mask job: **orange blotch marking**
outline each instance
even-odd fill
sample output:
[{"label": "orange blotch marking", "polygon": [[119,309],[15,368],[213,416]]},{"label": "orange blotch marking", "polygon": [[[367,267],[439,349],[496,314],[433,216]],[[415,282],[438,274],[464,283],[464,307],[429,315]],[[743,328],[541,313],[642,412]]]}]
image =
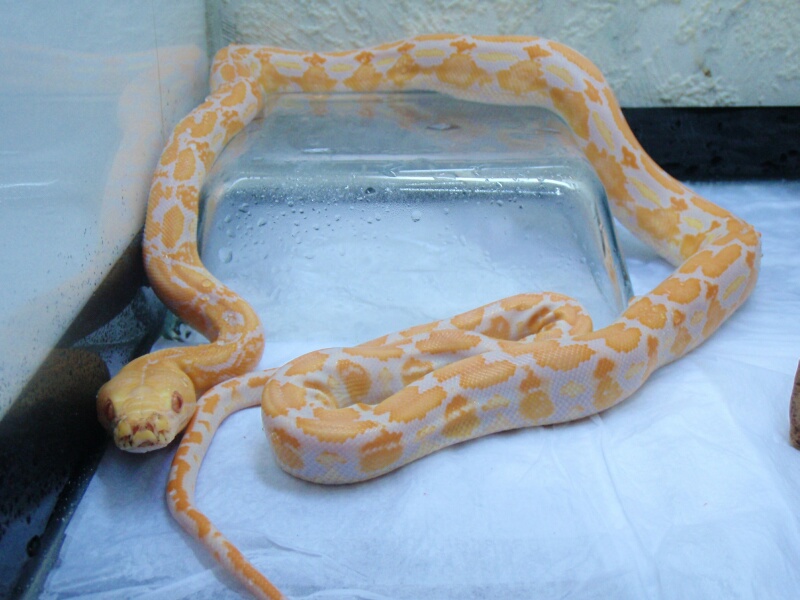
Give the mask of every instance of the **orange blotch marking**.
[{"label": "orange blotch marking", "polygon": [[664,296],[671,302],[679,304],[688,304],[696,299],[701,294],[701,284],[699,280],[695,279],[681,280],[676,277],[670,277],[663,282],[653,290],[653,295]]},{"label": "orange blotch marking", "polygon": [[685,259],[696,253],[706,238],[706,233],[700,233],[695,235],[689,234],[684,236],[680,246],[680,254]]},{"label": "orange blotch marking", "polygon": [[455,48],[458,53],[462,53],[467,52],[473,50],[477,47],[477,44],[473,42],[463,39],[461,39],[450,43],[450,46]]},{"label": "orange blotch marking", "polygon": [[636,206],[635,211],[636,220],[639,228],[646,232],[651,236],[659,240],[669,241],[678,239],[679,234],[679,224],[680,218],[679,214],[670,209],[658,208],[649,209],[642,206]]},{"label": "orange blotch marking", "polygon": [[626,176],[621,166],[612,155],[609,154],[605,149],[601,150],[592,142],[585,147],[585,154],[594,167],[610,197],[614,201],[618,203],[629,203],[634,202],[626,187]]},{"label": "orange blotch marking", "polygon": [[593,376],[598,379],[602,379],[609,375],[614,369],[616,365],[614,361],[610,359],[606,358],[600,358],[598,362],[593,373]]},{"label": "orange blotch marking", "polygon": [[343,443],[360,435],[377,426],[376,422],[363,419],[361,412],[352,407],[332,409],[319,407],[313,410],[314,418],[297,417],[296,426],[305,433],[314,437],[323,442],[336,443]]},{"label": "orange blotch marking", "polygon": [[328,355],[320,351],[315,351],[302,356],[291,361],[289,368],[285,371],[287,376],[305,375],[311,372],[315,372],[320,370],[326,362]]},{"label": "orange blotch marking", "polygon": [[232,82],[236,77],[236,70],[234,66],[229,63],[224,65],[220,68],[219,72],[221,79],[227,82]]},{"label": "orange blotch marking", "polygon": [[235,107],[241,105],[244,101],[247,95],[248,87],[246,83],[241,81],[230,86],[226,86],[227,89],[221,87],[218,91],[219,93],[224,94],[220,101],[220,105],[224,107]]},{"label": "orange blotch marking", "polygon": [[740,258],[742,250],[739,246],[733,245],[722,248],[718,253],[714,254],[709,250],[697,254],[698,265],[702,271],[707,277],[714,278],[718,278],[731,267],[734,262]]},{"label": "orange blotch marking", "polygon": [[713,241],[714,246],[722,246],[734,241],[740,241],[746,245],[751,246],[756,246],[759,241],[759,234],[750,226],[734,218],[730,218],[726,224],[727,234]]},{"label": "orange blotch marking", "polygon": [[615,351],[628,353],[638,347],[641,339],[641,331],[637,328],[628,328],[624,323],[615,323],[598,331],[586,334],[581,338],[586,340],[602,339],[608,347]]},{"label": "orange blotch marking", "polygon": [[432,323],[423,324],[411,327],[400,332],[400,336],[409,338],[421,334],[430,332],[438,327],[439,322],[430,322]]},{"label": "orange blotch marking", "polygon": [[405,361],[401,369],[401,376],[404,387],[410,384],[426,375],[432,371],[434,367],[433,363],[428,361],[422,361],[413,357]]},{"label": "orange blotch marking", "polygon": [[181,448],[188,451],[188,447],[182,445],[172,463],[172,476],[168,482],[167,489],[169,498],[175,510],[184,514],[191,505],[188,494],[184,486],[184,480],[191,467],[187,462],[178,456],[183,456],[186,452],[181,453]]},{"label": "orange blotch marking", "polygon": [[595,86],[588,80],[584,78],[584,84],[585,88],[584,92],[586,95],[592,102],[599,103],[601,102],[601,96],[599,92]]},{"label": "orange blotch marking", "polygon": [[[541,300],[541,296],[537,295],[520,294],[507,297],[499,301],[501,309],[505,311],[524,311],[530,309]],[[548,310],[544,308],[541,310]]]},{"label": "orange blotch marking", "polygon": [[311,64],[301,77],[297,77],[291,78],[295,83],[299,85],[302,90],[308,92],[324,92],[329,91],[334,88],[336,84],[336,80],[328,76],[326,70],[320,65],[315,63],[309,59],[305,59]]},{"label": "orange blotch marking", "polygon": [[253,567],[235,546],[226,540],[221,543],[225,549],[228,560],[234,566],[234,570],[238,572],[253,586],[259,589],[265,597],[271,600],[281,600],[286,597],[265,577],[254,567]]},{"label": "orange blotch marking", "polygon": [[474,330],[479,326],[483,319],[485,311],[483,307],[480,307],[456,316],[451,319],[451,323],[458,328],[466,330]]},{"label": "orange blotch marking", "polygon": [[508,340],[511,336],[511,330],[509,322],[503,316],[496,316],[490,320],[489,328],[488,326],[483,333],[488,336],[498,339],[503,339]]},{"label": "orange blotch marking", "polygon": [[195,215],[197,214],[199,199],[199,193],[197,187],[189,185],[179,185],[175,191],[175,196],[177,197],[188,213]]},{"label": "orange blotch marking", "polygon": [[272,379],[267,384],[264,389],[263,395],[262,408],[266,414],[271,416],[286,415],[292,410],[298,409],[305,405],[306,401],[306,391],[301,387],[292,383],[281,384],[276,380]]},{"label": "orange blotch marking", "polygon": [[679,211],[684,211],[688,209],[688,205],[685,199],[677,197],[670,197],[670,205],[675,209]]},{"label": "orange blotch marking", "polygon": [[548,87],[542,68],[540,61],[531,58],[530,60],[519,61],[508,68],[500,71],[496,74],[499,87],[517,95],[521,95],[544,90]]},{"label": "orange blotch marking", "polygon": [[[520,356],[530,354],[532,350],[533,346],[531,343],[524,343],[516,341],[500,340],[497,343],[499,347],[503,350],[503,352],[511,356]],[[537,343],[540,338],[537,335]]]},{"label": "orange blotch marking", "polygon": [[483,85],[491,81],[491,77],[488,72],[480,68],[470,56],[461,53],[450,56],[446,59],[437,67],[434,70],[438,79],[444,83],[451,85],[460,89],[467,89],[476,84]]},{"label": "orange blotch marking", "polygon": [[[190,132],[193,138],[201,138],[209,135],[213,131],[217,121],[218,116],[215,110],[206,110],[204,111],[195,111],[191,113],[187,119],[182,122]],[[201,118],[197,120],[198,115]]]},{"label": "orange blotch marking", "polygon": [[573,90],[567,90],[553,87],[550,91],[550,96],[556,110],[565,120],[576,134],[583,139],[588,139],[590,134],[589,127],[589,122],[590,112],[583,94]]},{"label": "orange blotch marking", "polygon": [[649,336],[647,340],[648,368],[651,371],[655,369],[657,364],[658,354],[658,350],[659,342],[657,338],[653,336]]},{"label": "orange blotch marking", "polygon": [[206,142],[197,142],[193,144],[196,154],[206,171],[211,167],[216,157],[216,153],[211,148],[210,144]]},{"label": "orange blotch marking", "polygon": [[421,73],[423,69],[413,58],[406,54],[402,54],[391,68],[387,70],[386,75],[397,87],[402,88]]},{"label": "orange blotch marking", "polygon": [[343,352],[349,355],[365,358],[372,358],[384,361],[400,358],[405,354],[402,349],[395,346],[369,347],[370,346],[355,346],[357,347],[345,348],[344,347]]},{"label": "orange blotch marking", "polygon": [[726,312],[719,301],[717,300],[716,295],[710,302],[707,312],[707,319],[703,329],[703,336],[706,337],[710,336],[719,326],[724,320],[726,316]]},{"label": "orange blotch marking", "polygon": [[479,426],[480,422],[475,405],[462,395],[456,395],[448,404],[445,408],[445,424],[442,429],[442,435],[449,438],[457,438],[461,439],[468,438],[477,427]]},{"label": "orange blotch marking", "polygon": [[622,146],[622,153],[623,157],[622,164],[631,167],[636,168],[638,164],[636,158],[635,154],[629,150],[626,146]]},{"label": "orange blotch marking", "polygon": [[418,351],[422,353],[432,354],[455,353],[469,350],[479,345],[481,340],[478,336],[468,334],[461,330],[444,330],[442,331],[433,331],[428,338],[422,339],[415,344]]},{"label": "orange blotch marking", "polygon": [[444,389],[437,387],[432,388],[424,392],[420,392],[418,388],[412,385],[402,389],[377,405],[374,410],[374,414],[379,416],[387,413],[390,420],[396,422],[409,422],[423,418],[432,410],[441,405],[447,395]]},{"label": "orange blotch marking", "polygon": [[434,372],[434,376],[441,382],[456,374],[460,374],[460,387],[471,389],[477,388],[484,389],[498,385],[513,377],[517,367],[511,362],[504,360],[500,360],[488,363],[482,355],[478,355],[467,360],[449,365]]},{"label": "orange blotch marking", "polygon": [[173,135],[168,143],[162,152],[159,162],[160,165],[165,167],[170,165],[176,161],[178,156],[178,150],[180,146],[177,136],[173,132]]},{"label": "orange blotch marking", "polygon": [[207,397],[204,401],[201,411],[208,414],[213,414],[215,410],[216,410],[220,400],[220,396],[218,394],[214,394],[214,395]]},{"label": "orange blotch marking", "polygon": [[155,181],[151,188],[148,203],[148,212],[152,213],[153,209],[159,204],[168,199],[170,199],[175,189],[171,186],[166,186],[160,181]]},{"label": "orange blotch marking", "polygon": [[369,473],[385,469],[399,460],[403,453],[402,434],[398,432],[390,432],[384,430],[373,440],[363,445],[360,449],[360,466],[362,471]]},{"label": "orange blotch marking", "polygon": [[520,400],[519,411],[520,415],[524,418],[535,422],[540,421],[549,417],[555,412],[555,406],[547,393],[541,390],[537,390],[527,394]]},{"label": "orange blotch marking", "polygon": [[339,465],[346,463],[346,459],[340,455],[336,453],[328,451],[324,451],[316,458],[316,462],[321,465],[325,466],[327,468],[331,468],[332,466]]},{"label": "orange blotch marking", "polygon": [[181,207],[177,206],[173,206],[164,214],[161,240],[167,248],[175,248],[178,244],[184,231],[184,216]]},{"label": "orange blotch marking", "polygon": [[349,360],[343,359],[336,362],[336,370],[339,376],[344,383],[349,397],[352,402],[357,402],[366,396],[369,392],[372,384],[372,380],[367,370],[359,364]]},{"label": "orange blotch marking", "polygon": [[570,335],[579,335],[591,331],[593,327],[591,317],[586,314],[580,307],[566,305],[557,309],[554,313],[555,317],[560,321],[564,321],[571,325],[569,331]]},{"label": "orange blotch marking", "polygon": [[197,534],[201,539],[206,537],[210,534],[212,527],[210,520],[201,512],[193,508],[189,508],[183,513],[193,521],[197,529]]},{"label": "orange blotch marking", "polygon": [[289,468],[298,470],[303,468],[304,464],[300,451],[301,447],[300,441],[283,429],[277,428],[269,431],[269,438],[271,443],[277,460],[281,463]]},{"label": "orange blotch marking", "polygon": [[686,314],[678,310],[674,310],[673,315],[673,325],[677,327],[681,325],[685,322],[686,318]]},{"label": "orange blotch marking", "polygon": [[188,148],[184,148],[178,152],[178,154],[173,173],[174,178],[179,181],[185,181],[191,178],[196,173],[196,158],[192,149]]},{"label": "orange blotch marking", "polygon": [[645,326],[651,329],[661,329],[667,324],[667,307],[661,304],[655,304],[648,297],[644,297],[636,302],[623,312],[623,316],[633,320],[637,320]]},{"label": "orange blotch marking", "polygon": [[692,338],[687,327],[679,327],[674,341],[669,351],[675,356],[679,356],[683,354],[688,346],[692,342]]},{"label": "orange blotch marking", "polygon": [[574,369],[591,358],[596,352],[585,344],[575,344],[561,345],[561,343],[555,340],[546,340],[532,344],[532,352],[534,360],[541,366],[560,371],[568,371]]},{"label": "orange blotch marking", "polygon": [[260,84],[268,93],[277,91],[288,86],[291,82],[289,77],[282,75],[275,66],[271,64],[272,53],[265,50],[259,50],[254,54],[261,64]]},{"label": "orange blotch marking", "polygon": [[520,389],[523,393],[527,393],[534,389],[539,388],[542,384],[542,380],[535,374],[533,370],[528,370],[527,374],[523,380],[520,384]]},{"label": "orange blotch marking", "polygon": [[374,56],[371,52],[362,52],[354,58],[361,64],[354,73],[343,82],[346,86],[355,91],[363,92],[375,90],[380,84],[383,77],[374,67],[372,63]]},{"label": "orange blotch marking", "polygon": [[598,382],[594,399],[594,406],[599,410],[607,409],[617,403],[622,397],[624,392],[618,382],[611,377],[605,377]]},{"label": "orange blotch marking", "polygon": [[182,443],[196,444],[200,444],[203,440],[203,436],[201,432],[197,431],[193,431],[186,433],[182,439]]}]

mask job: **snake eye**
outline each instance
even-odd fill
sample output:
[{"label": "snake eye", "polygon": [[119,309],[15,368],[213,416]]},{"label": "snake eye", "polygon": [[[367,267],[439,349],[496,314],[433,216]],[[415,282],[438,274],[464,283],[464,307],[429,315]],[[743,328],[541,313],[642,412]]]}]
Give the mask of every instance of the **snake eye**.
[{"label": "snake eye", "polygon": [[107,419],[109,423],[113,422],[116,415],[113,403],[110,399],[105,401],[103,406],[103,410],[105,418]]},{"label": "snake eye", "polygon": [[172,410],[176,413],[180,413],[184,403],[182,396],[176,391],[174,391],[172,397],[171,402]]}]

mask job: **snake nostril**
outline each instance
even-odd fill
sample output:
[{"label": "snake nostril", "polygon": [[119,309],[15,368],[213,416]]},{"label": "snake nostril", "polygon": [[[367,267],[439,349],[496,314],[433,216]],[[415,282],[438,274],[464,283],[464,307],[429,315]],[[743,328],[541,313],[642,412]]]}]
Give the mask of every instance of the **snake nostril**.
[{"label": "snake nostril", "polygon": [[179,413],[181,411],[184,402],[182,397],[176,390],[172,396],[172,409],[175,413]]}]

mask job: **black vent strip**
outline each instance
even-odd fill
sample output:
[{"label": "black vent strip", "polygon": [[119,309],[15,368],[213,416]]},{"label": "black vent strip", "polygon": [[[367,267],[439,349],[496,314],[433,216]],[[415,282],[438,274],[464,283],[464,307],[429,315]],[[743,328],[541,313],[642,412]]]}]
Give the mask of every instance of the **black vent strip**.
[{"label": "black vent strip", "polygon": [[680,180],[700,181],[773,180],[800,179],[800,106],[788,107],[666,108],[628,108],[623,111],[635,135],[654,160],[670,174]]}]

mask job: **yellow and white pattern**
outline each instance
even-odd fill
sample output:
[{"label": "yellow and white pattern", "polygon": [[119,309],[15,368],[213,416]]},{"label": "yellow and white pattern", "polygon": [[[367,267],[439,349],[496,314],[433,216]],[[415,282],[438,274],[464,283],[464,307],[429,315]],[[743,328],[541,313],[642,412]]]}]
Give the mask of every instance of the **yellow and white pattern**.
[{"label": "yellow and white pattern", "polygon": [[[692,192],[653,163],[633,136],[604,77],[590,61],[564,45],[539,38],[442,35],[422,36],[361,50],[331,53],[299,52],[259,46],[231,46],[219,52],[212,67],[211,96],[177,126],[164,151],[152,184],[145,234],[145,260],[151,282],[162,299],[184,319],[214,341],[204,346],[164,350],[141,358],[128,365],[98,393],[98,414],[122,449],[143,451],[165,446],[192,420],[174,459],[168,490],[169,507],[181,524],[258,597],[279,598],[283,595],[238,552],[193,504],[194,487],[201,461],[220,422],[233,411],[261,403],[265,427],[281,468],[296,476],[320,483],[346,483],[376,477],[450,444],[507,429],[568,421],[594,414],[618,403],[636,391],[657,368],[680,357],[709,337],[746,299],[756,283],[760,259],[760,236],[750,225]],[[556,111],[570,126],[577,142],[604,183],[615,217],[677,268],[670,277],[648,293],[634,299],[616,321],[597,332],[576,301],[554,293],[517,295],[448,319],[391,334],[356,347],[312,352],[278,369],[247,374],[259,361],[264,342],[258,319],[246,303],[208,274],[197,254],[196,235],[199,188],[219,152],[263,107],[269,92],[376,91],[384,90],[431,90],[486,103],[538,105]],[[217,385],[202,398],[195,415],[196,397]]]}]

